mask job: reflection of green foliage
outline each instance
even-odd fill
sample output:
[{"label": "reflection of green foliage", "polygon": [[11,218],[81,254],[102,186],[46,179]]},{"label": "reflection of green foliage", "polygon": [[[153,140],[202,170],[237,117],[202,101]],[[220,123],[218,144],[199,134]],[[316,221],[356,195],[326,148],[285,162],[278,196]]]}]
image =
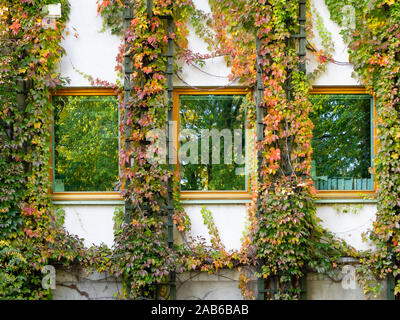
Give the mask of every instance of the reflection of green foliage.
[{"label": "reflection of green foliage", "polygon": [[65,191],[108,191],[113,190],[113,184],[118,181],[118,105],[116,97],[86,97],[82,96],[72,97],[63,97],[54,98],[55,104],[55,179],[63,179]]},{"label": "reflection of green foliage", "polygon": [[313,153],[313,160],[317,176],[366,178],[370,177],[368,170],[371,165],[371,112],[370,97],[366,95],[314,95],[310,98],[314,106],[314,112],[311,116],[315,126],[313,133],[314,137],[312,141]]},{"label": "reflection of green foliage", "polygon": [[[181,164],[181,186],[182,190],[244,190],[246,187],[246,180],[244,175],[238,175],[235,170],[244,166],[236,164],[234,160],[233,129],[242,129],[242,145],[244,150],[245,142],[244,126],[245,118],[245,113],[242,107],[243,95],[181,95],[180,100],[180,131],[187,129],[195,130],[198,141],[198,164]],[[209,141],[209,159],[210,164],[201,164],[201,129],[206,129],[210,130],[215,129],[220,131],[224,129],[229,129],[232,134],[232,164],[224,164],[224,139],[220,138],[220,150],[216,150],[220,155],[220,164],[212,164],[212,140],[210,136]]]},{"label": "reflection of green foliage", "polygon": [[113,218],[114,225],[113,226],[114,233],[115,235],[120,233],[122,230],[122,224],[123,226],[125,212],[124,207],[116,207],[114,211]]}]

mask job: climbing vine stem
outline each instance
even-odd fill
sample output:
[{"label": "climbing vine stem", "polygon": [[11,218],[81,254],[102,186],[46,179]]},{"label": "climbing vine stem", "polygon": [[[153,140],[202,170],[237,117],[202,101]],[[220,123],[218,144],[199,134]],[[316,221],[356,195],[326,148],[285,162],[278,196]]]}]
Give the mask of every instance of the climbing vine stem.
[{"label": "climbing vine stem", "polygon": [[[62,0],[63,17],[57,21],[55,29],[43,27],[41,20],[44,16],[41,6],[61,1],[45,0],[0,0],[0,94],[1,151],[0,156],[1,226],[0,251],[0,298],[50,298],[50,291],[41,287],[40,267],[55,262],[65,264],[78,263],[87,268],[110,272],[125,279],[123,298],[155,298],[158,285],[167,283],[170,273],[197,270],[213,273],[222,268],[253,267],[258,264],[257,276],[267,283],[272,277],[278,280],[278,290],[273,297],[264,294],[262,298],[296,299],[300,297],[299,281],[308,271],[327,272],[338,269],[340,256],[357,256],[357,253],[320,226],[314,201],[315,190],[310,175],[312,150],[311,143],[313,125],[309,117],[312,107],[309,98],[311,74],[306,74],[304,68],[304,52],[298,55],[296,35],[312,28],[299,20],[300,0],[209,0],[211,14],[206,14],[196,9],[191,0],[156,0],[150,8],[147,1],[98,0],[98,11],[104,19],[104,27],[126,39],[117,57],[117,72],[129,75],[125,86],[114,85],[120,102],[122,149],[120,153],[121,192],[130,211],[128,218],[118,224],[113,251],[104,247],[85,249],[81,240],[70,236],[56,221],[48,192],[50,186],[49,163],[51,113],[50,90],[65,83],[54,70],[64,52],[60,44],[68,17],[69,3]],[[151,155],[157,152],[148,141],[148,134],[156,129],[162,134],[167,124],[167,57],[169,39],[173,39],[175,56],[174,72],[178,73],[183,63],[195,64],[199,69],[208,58],[224,56],[231,71],[229,81],[237,80],[250,89],[259,89],[260,95],[256,97],[249,92],[244,102],[248,111],[248,128],[259,125],[262,135],[254,136],[255,152],[260,156],[251,177],[252,202],[249,207],[249,227],[238,252],[226,252],[210,210],[203,208],[202,215],[210,233],[211,246],[190,238],[181,245],[168,246],[166,227],[168,212],[168,181],[173,181],[174,223],[181,233],[190,231],[190,221],[183,209],[179,196],[179,178],[171,167],[151,161]],[[370,237],[378,249],[363,259],[365,273],[371,272],[381,278],[389,274],[396,276],[400,249],[398,179],[400,144],[399,109],[399,3],[389,0],[378,0],[369,5],[365,2],[347,0],[355,9],[357,29],[345,28],[343,34],[350,47],[350,57],[362,81],[374,93],[378,116],[376,121],[380,139],[375,165],[379,189],[378,215]],[[332,40],[317,16],[317,29],[322,38],[323,50],[313,49],[321,66],[313,76],[320,74],[332,53]],[[194,53],[188,47],[189,24],[209,44],[210,54]],[[242,272],[239,285],[245,298],[254,298],[254,293],[249,288],[250,278]],[[342,1],[326,0],[333,19],[339,22]],[[124,29],[124,24],[126,8],[133,15]],[[173,20],[172,30],[168,30],[166,16]],[[311,17],[310,4],[307,0],[307,15]],[[263,116],[257,119],[257,110],[262,110]]]}]

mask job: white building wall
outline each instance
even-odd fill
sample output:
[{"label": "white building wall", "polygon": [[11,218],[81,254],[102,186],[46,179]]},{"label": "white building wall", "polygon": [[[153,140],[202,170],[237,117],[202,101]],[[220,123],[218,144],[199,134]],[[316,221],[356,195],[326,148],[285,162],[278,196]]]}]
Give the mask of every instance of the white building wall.
[{"label": "white building wall", "polygon": [[84,87],[91,86],[90,81],[77,72],[78,71],[96,78],[116,84],[117,74],[114,67],[117,65],[116,59],[121,41],[118,37],[111,35],[110,31],[100,32],[102,28],[102,18],[97,13],[97,7],[96,0],[69,0],[71,7],[70,18],[67,27],[69,34],[65,34],[64,39],[61,44],[66,51],[66,55],[63,58],[59,66],[59,71],[63,77],[67,77],[71,81],[68,86],[73,87]]},{"label": "white building wall", "polygon": [[[317,86],[353,86],[360,85],[356,75],[353,75],[354,70],[351,65],[342,65],[329,62],[327,66],[326,72],[322,74],[319,78],[315,80],[313,84]],[[323,20],[323,23],[327,30],[331,32],[334,45],[333,59],[338,62],[349,62],[349,58],[347,46],[344,44],[343,39],[340,33],[341,28],[334,22],[330,18],[330,14],[324,0],[311,0],[311,1]],[[315,56],[309,50],[307,56],[308,60],[307,71],[313,71],[317,64]],[[315,22],[313,28],[314,39],[310,41],[315,45],[317,49],[322,49],[321,40],[315,27]]]},{"label": "white building wall", "polygon": [[[363,241],[362,236],[367,230],[372,228],[372,224],[375,219],[376,209],[376,204],[317,204],[317,215],[321,220],[322,226],[333,232],[338,237],[344,240],[350,245],[359,250],[366,250],[371,248],[369,243]],[[206,242],[210,244],[210,236],[207,228],[204,224],[201,212],[202,207],[204,206],[211,211],[215,224],[218,229],[220,237],[227,250],[240,250],[242,242],[242,238],[248,224],[248,219],[247,206],[243,204],[208,204],[188,204],[184,205],[186,212],[190,218],[192,226],[191,232],[188,236],[205,238]],[[90,205],[65,204],[60,206],[65,210],[65,227],[71,233],[83,238],[86,246],[105,244],[111,248],[114,242],[113,237],[113,217],[117,205],[104,205],[100,204]],[[177,235],[177,241],[181,240]]]},{"label": "white building wall", "polygon": [[370,229],[372,229],[372,225],[376,217],[376,204],[337,204],[335,205],[327,204],[317,206],[317,215],[321,220],[321,225],[329,230],[339,238],[343,239],[357,250],[367,250],[372,248],[370,241],[363,241],[362,234],[367,232]]},{"label": "white building wall", "polygon": [[73,204],[69,205],[61,205],[65,212],[64,227],[72,234],[78,235],[79,237],[84,239],[85,246],[89,247],[95,245],[106,244],[110,249],[114,242],[113,218],[116,206],[112,205],[97,204],[93,205],[76,205]]}]

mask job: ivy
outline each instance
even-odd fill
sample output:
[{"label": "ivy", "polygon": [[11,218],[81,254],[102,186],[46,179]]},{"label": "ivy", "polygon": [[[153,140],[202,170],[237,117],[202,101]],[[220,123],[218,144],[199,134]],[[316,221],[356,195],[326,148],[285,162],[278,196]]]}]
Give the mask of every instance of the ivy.
[{"label": "ivy", "polygon": [[1,0],[0,5],[0,122],[0,248],[0,299],[47,299],[51,297],[49,289],[43,289],[41,282],[42,276],[41,269],[46,264],[61,264],[68,265],[73,261],[84,261],[82,240],[71,236],[59,225],[59,219],[55,216],[48,192],[50,185],[49,166],[50,134],[52,107],[50,103],[50,90],[63,81],[54,71],[64,51],[60,44],[70,9],[68,1],[61,1],[64,16],[56,22],[56,29],[46,28],[41,24],[44,14],[42,10],[44,5],[56,3],[52,0],[38,1],[17,1]]},{"label": "ivy", "polygon": [[[316,77],[318,73],[306,75],[298,68],[300,62],[290,36],[298,32],[299,1],[237,1],[229,2],[214,0],[210,2],[213,12],[214,27],[217,41],[213,44],[219,53],[227,55],[228,64],[232,67],[232,78],[239,78],[245,86],[255,87],[256,81],[256,54],[260,56],[259,61],[264,91],[260,107],[264,109],[264,140],[257,144],[257,148],[263,157],[258,169],[260,173],[259,179],[253,179],[253,203],[250,208],[250,218],[256,227],[250,230],[243,252],[252,252],[252,246],[256,247],[260,270],[257,275],[265,279],[278,276],[280,293],[274,298],[287,299],[299,298],[299,288],[288,289],[311,269],[323,273],[332,271],[338,267],[339,256],[356,254],[342,241],[336,240],[330,233],[321,227],[315,213],[316,209],[313,198],[315,191],[310,177],[311,159],[311,141],[313,125],[309,117],[312,107],[308,97],[311,77]],[[320,19],[317,19],[319,33],[323,35],[323,45],[329,55],[332,51],[332,43],[328,33],[322,28]],[[245,285],[250,281],[243,273],[241,288],[245,296],[252,297]],[[257,53],[255,44],[255,35],[260,39],[261,47]],[[326,59],[319,59],[320,64],[326,64]],[[286,87],[289,82],[291,87],[290,93]],[[307,3],[309,17],[311,4]],[[255,205],[260,197],[259,206]],[[323,71],[323,66],[318,71]]]},{"label": "ivy", "polygon": [[[277,299],[299,299],[299,280],[310,270],[325,273],[338,271],[340,256],[359,256],[355,251],[320,226],[314,202],[315,190],[310,176],[312,149],[311,142],[313,125],[309,116],[312,109],[308,94],[311,79],[322,72],[333,51],[332,41],[320,18],[316,16],[317,30],[322,39],[323,50],[313,49],[320,64],[315,73],[304,75],[292,35],[298,32],[299,0],[231,0],[210,0],[211,16],[196,10],[191,0],[155,0],[150,16],[145,1],[129,1],[133,17],[129,26],[123,30],[123,14],[125,2],[118,0],[98,1],[98,10],[104,19],[103,27],[125,37],[125,44],[120,47],[117,69],[122,76],[124,56],[131,56],[133,72],[130,76],[132,90],[125,102],[126,87],[114,86],[119,98],[121,119],[120,134],[124,145],[120,154],[121,192],[131,210],[131,217],[122,223],[120,211],[115,217],[116,228],[114,249],[103,246],[85,249],[81,239],[69,235],[60,225],[61,218],[54,213],[48,192],[50,186],[49,159],[51,117],[50,90],[64,82],[54,70],[64,52],[60,45],[69,11],[69,3],[63,0],[63,17],[56,22],[57,29],[45,29],[40,22],[43,17],[42,6],[57,2],[52,0],[0,0],[0,41],[4,44],[0,50],[0,136],[2,140],[0,158],[0,227],[0,298],[50,298],[50,291],[41,287],[41,267],[50,263],[58,263],[66,266],[77,263],[87,269],[108,272],[125,280],[122,298],[154,298],[158,284],[165,283],[172,272],[197,271],[215,272],[222,268],[260,267],[257,276],[267,280],[278,276],[280,289]],[[258,101],[249,93],[245,101],[249,114],[248,126],[256,126],[256,102],[264,111],[263,123],[264,133],[262,141],[254,141],[255,149],[261,156],[256,172],[251,173],[252,202],[249,207],[249,223],[240,251],[227,252],[221,241],[210,211],[203,207],[202,215],[211,237],[211,246],[200,239],[185,238],[185,232],[190,231],[190,221],[179,200],[179,178],[167,166],[153,163],[148,155],[153,151],[146,138],[153,129],[164,130],[166,123],[166,51],[169,38],[174,40],[176,56],[181,62],[203,65],[207,57],[224,56],[232,71],[230,80],[238,79],[245,87],[256,88],[258,66],[261,70],[262,98]],[[357,30],[344,29],[343,34],[349,43],[351,60],[365,85],[374,92],[378,114],[377,124],[380,140],[375,166],[379,187],[379,200],[377,220],[370,235],[378,250],[362,258],[365,273],[372,273],[381,278],[392,272],[396,276],[400,250],[398,179],[400,145],[399,112],[399,4],[388,0],[375,1],[371,7],[367,3],[348,0],[357,10]],[[182,245],[168,246],[165,224],[167,217],[167,181],[173,179],[174,199],[174,223],[186,241]],[[193,24],[196,32],[208,43],[211,54],[203,55],[189,51],[187,41],[189,21]],[[239,286],[245,298],[254,298],[254,293],[249,290],[250,277],[242,271]],[[343,1],[326,0],[335,21],[340,20]],[[175,30],[168,34],[165,16],[172,16]],[[312,16],[309,0],[307,16]],[[261,47],[256,49],[256,37]],[[97,79],[98,84],[108,84]],[[364,280],[368,291],[369,282]]]},{"label": "ivy", "polygon": [[[121,127],[124,138],[132,142],[129,148],[123,151],[121,164],[129,163],[130,158],[134,158],[133,165],[124,168],[122,178],[124,182],[130,181],[121,192],[132,205],[134,216],[117,242],[120,255],[126,254],[125,262],[118,267],[122,274],[128,274],[135,285],[131,285],[135,298],[139,295],[150,296],[155,289],[152,285],[166,280],[159,276],[161,267],[166,277],[169,272],[178,270],[168,265],[168,260],[158,264],[157,248],[150,248],[144,254],[140,246],[148,247],[154,241],[162,244],[162,218],[167,214],[163,211],[165,200],[165,183],[172,172],[167,172],[166,167],[154,166],[146,159],[147,147],[143,142],[149,129],[162,129],[165,124],[164,97],[166,82],[162,71],[166,62],[162,55],[167,37],[165,23],[157,16],[172,14],[175,25],[176,56],[186,63],[203,65],[206,58],[224,55],[232,71],[229,80],[238,79],[247,87],[254,87],[256,83],[257,54],[261,55],[262,80],[264,88],[264,95],[260,104],[265,110],[264,126],[265,140],[257,144],[257,149],[262,153],[263,161],[258,169],[261,179],[252,173],[252,203],[249,210],[250,226],[244,238],[241,251],[227,253],[221,242],[210,211],[203,207],[202,215],[211,237],[211,246],[206,245],[201,239],[189,239],[171,255],[179,252],[185,270],[215,272],[221,267],[254,266],[257,258],[262,261],[260,277],[267,278],[278,275],[282,291],[279,298],[298,298],[298,288],[289,293],[285,288],[289,283],[304,276],[308,267],[319,272],[328,272],[338,268],[338,258],[343,255],[355,255],[354,251],[318,225],[313,198],[315,193],[310,175],[312,123],[308,115],[312,109],[308,96],[311,76],[307,77],[300,69],[295,47],[289,39],[298,29],[298,1],[231,1],[211,0],[210,4],[212,11],[211,16],[196,10],[191,2],[182,1],[171,6],[170,1],[159,1],[154,4],[152,17],[148,16],[144,1],[140,1],[133,8],[135,17],[125,34],[126,45],[122,47],[118,60],[122,64],[122,55],[131,54],[135,70],[130,78],[135,88],[128,104],[123,105],[126,116]],[[120,1],[102,1],[98,5],[106,26],[118,34],[121,30],[120,22],[123,5]],[[187,49],[187,21],[192,23],[197,34],[209,44],[210,54],[200,55]],[[178,177],[175,177],[175,205],[178,209],[174,220],[180,231],[189,231],[190,223],[179,202]],[[318,29],[323,38],[323,45],[328,57],[332,50],[331,40],[318,19]],[[253,294],[247,287],[250,278],[241,273],[240,287],[245,297],[253,299]],[[254,98],[250,94],[246,98],[250,116],[249,120],[253,126],[255,121]],[[146,241],[136,238],[135,233],[143,234],[146,228],[154,233],[153,238],[145,236]],[[284,87],[289,79],[294,93],[291,97]],[[255,35],[261,40],[261,49],[257,53],[255,45]],[[147,261],[146,269],[142,270],[142,257],[154,257]],[[317,54],[320,63],[326,64],[327,59]],[[149,272],[151,265],[159,265],[153,273]],[[123,88],[119,100],[123,100]],[[259,197],[261,206],[256,206]],[[117,69],[124,71],[121,65]]]},{"label": "ivy", "polygon": [[[174,179],[174,189],[177,190],[178,185],[173,173],[168,170],[168,166],[155,163],[148,156],[154,152],[146,140],[152,129],[164,130],[166,122],[166,108],[168,104],[165,97],[167,84],[165,76],[167,44],[168,38],[172,38],[177,44],[177,50],[186,48],[187,20],[193,10],[191,1],[174,1],[174,7],[171,1],[157,1],[152,8],[151,16],[149,17],[145,0],[130,4],[133,18],[125,33],[125,42],[117,58],[119,72],[123,72],[123,57],[127,55],[131,57],[133,72],[130,77],[132,88],[128,102],[121,103],[121,135],[125,146],[120,155],[121,177],[122,186],[121,193],[132,208],[130,220],[122,226],[122,231],[117,234],[113,257],[114,263],[110,271],[114,274],[123,276],[125,287],[124,296],[131,298],[155,298],[156,284],[164,283],[171,272],[181,271],[183,262],[178,248],[168,248],[165,225],[167,215],[167,183],[170,178]],[[98,10],[104,18],[104,25],[119,35],[122,30],[122,19],[124,4],[120,1],[103,1],[98,3]],[[189,223],[179,204],[179,193],[175,192],[174,200],[176,204],[173,218],[181,231],[189,227]],[[166,21],[161,17],[169,15],[175,19],[174,32],[168,35]],[[120,101],[124,100],[124,90],[120,87],[119,92]]]},{"label": "ivy", "polygon": [[[397,278],[395,294],[400,293],[400,281],[397,276],[399,271],[398,265],[400,257],[400,249],[399,245],[400,233],[399,215],[400,209],[399,187],[400,129],[399,123],[400,117],[399,83],[400,63],[400,33],[399,29],[400,15],[400,2],[388,0],[366,1],[342,1],[326,0],[332,19],[343,27],[342,34],[349,46],[350,61],[354,64],[354,69],[362,82],[374,96],[377,115],[375,122],[379,139],[374,162],[375,173],[378,186],[378,210],[372,230],[365,236],[371,241],[375,248],[364,256],[362,260],[363,265],[360,271],[362,276],[360,281],[364,286],[365,293],[372,292],[376,294],[379,292],[375,279],[382,280],[391,274]],[[341,18],[343,3],[354,7],[355,21],[355,28],[344,24]]]}]

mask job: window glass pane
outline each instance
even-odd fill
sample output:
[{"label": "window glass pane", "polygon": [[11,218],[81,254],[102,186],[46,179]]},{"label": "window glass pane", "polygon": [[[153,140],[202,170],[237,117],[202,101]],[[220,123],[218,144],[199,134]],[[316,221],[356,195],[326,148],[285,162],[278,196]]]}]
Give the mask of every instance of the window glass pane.
[{"label": "window glass pane", "polygon": [[119,147],[118,132],[118,99],[114,96],[53,96],[54,112],[54,186],[54,192],[71,191],[113,191],[119,178],[119,168],[118,151]]},{"label": "window glass pane", "polygon": [[179,129],[180,147],[179,154],[181,185],[182,191],[247,190],[247,184],[245,172],[245,119],[246,113],[242,104],[244,95],[180,95],[179,114]]},{"label": "window glass pane", "polygon": [[315,110],[311,116],[314,126],[312,143],[313,153],[312,170],[311,174],[318,190],[373,190],[373,179],[369,171],[373,149],[371,143],[372,138],[371,113],[371,97],[367,95],[312,95],[311,99]]}]

